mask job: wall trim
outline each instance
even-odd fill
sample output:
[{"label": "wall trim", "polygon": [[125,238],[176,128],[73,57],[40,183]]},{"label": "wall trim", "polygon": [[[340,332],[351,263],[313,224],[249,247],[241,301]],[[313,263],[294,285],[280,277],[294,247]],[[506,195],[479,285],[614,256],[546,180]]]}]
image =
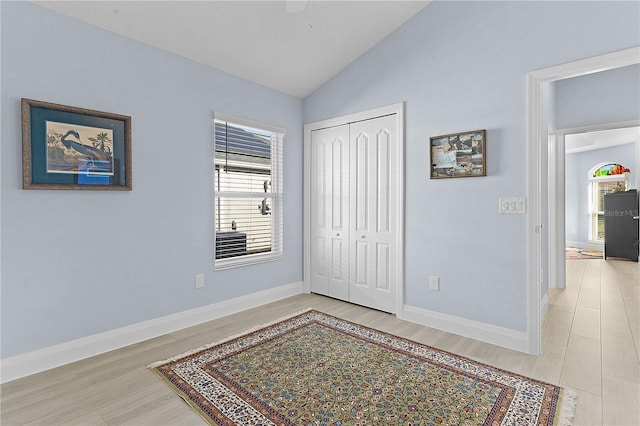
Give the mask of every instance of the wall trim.
[{"label": "wall trim", "polygon": [[120,348],[143,341],[253,308],[299,294],[303,293],[303,282],[300,281],[201,307],[138,323],[116,329],[10,357],[1,360],[1,372],[0,383],[4,383]]},{"label": "wall trim", "polygon": [[503,347],[521,352],[526,352],[528,345],[528,338],[527,333],[485,323],[475,321],[409,305],[404,305],[404,320],[473,339]]},{"label": "wall trim", "polygon": [[[565,141],[563,136],[558,135],[558,131],[552,122],[548,122],[548,129],[547,155],[548,195],[547,199],[548,205],[547,219],[548,227],[547,234],[548,247],[547,260],[548,264],[547,281],[548,286],[547,293],[549,288],[558,288],[562,289],[566,287],[566,280],[565,273],[566,269],[565,238],[566,237],[564,215],[565,187],[564,183],[565,169]],[[561,179],[563,185],[556,185]],[[562,211],[554,211],[562,206]]]},{"label": "wall trim", "polygon": [[548,308],[549,304],[549,296],[548,292],[542,297],[541,304],[541,318],[543,318]]},{"label": "wall trim", "polygon": [[604,243],[596,242],[575,241],[567,240],[566,243],[568,245],[577,247],[585,249],[602,250],[604,249]]}]

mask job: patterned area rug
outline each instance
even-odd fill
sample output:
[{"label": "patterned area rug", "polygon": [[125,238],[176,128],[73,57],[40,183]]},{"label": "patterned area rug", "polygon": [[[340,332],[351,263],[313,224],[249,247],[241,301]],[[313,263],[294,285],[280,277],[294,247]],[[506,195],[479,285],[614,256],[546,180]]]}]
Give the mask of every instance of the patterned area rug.
[{"label": "patterned area rug", "polygon": [[244,334],[149,366],[210,423],[221,425],[447,425],[570,425],[575,403],[575,393],[560,387],[521,376],[315,311],[310,310]]},{"label": "patterned area rug", "polygon": [[603,259],[603,250],[587,249],[572,246],[566,246],[566,259]]}]

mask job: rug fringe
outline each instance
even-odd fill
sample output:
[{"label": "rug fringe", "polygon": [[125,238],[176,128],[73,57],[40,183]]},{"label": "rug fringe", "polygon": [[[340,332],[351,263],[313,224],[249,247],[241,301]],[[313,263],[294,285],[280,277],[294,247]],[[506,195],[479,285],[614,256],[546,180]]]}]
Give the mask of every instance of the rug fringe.
[{"label": "rug fringe", "polygon": [[575,414],[576,406],[577,391],[569,388],[563,388],[562,393],[560,412],[557,421],[558,426],[571,426]]},{"label": "rug fringe", "polygon": [[152,369],[170,363],[210,348],[224,343],[251,333],[289,319],[313,310],[314,309],[309,307],[300,311],[279,318],[267,323],[254,327],[233,335],[224,338],[218,341],[204,345],[196,349],[191,350],[164,360],[151,363],[145,368]]}]

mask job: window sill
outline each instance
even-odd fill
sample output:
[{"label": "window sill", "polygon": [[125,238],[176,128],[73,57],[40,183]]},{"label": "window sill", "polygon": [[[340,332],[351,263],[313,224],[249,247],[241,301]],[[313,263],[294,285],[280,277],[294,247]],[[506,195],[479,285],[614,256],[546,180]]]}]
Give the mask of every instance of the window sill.
[{"label": "window sill", "polygon": [[228,269],[245,266],[263,263],[280,260],[284,258],[283,253],[269,253],[267,254],[259,254],[239,256],[238,257],[214,260],[214,271],[216,271]]}]

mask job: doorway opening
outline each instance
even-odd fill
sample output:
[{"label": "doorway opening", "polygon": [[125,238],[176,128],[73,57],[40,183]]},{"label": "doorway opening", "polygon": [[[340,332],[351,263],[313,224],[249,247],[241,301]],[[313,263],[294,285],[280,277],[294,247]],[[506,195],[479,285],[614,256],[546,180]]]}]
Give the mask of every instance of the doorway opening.
[{"label": "doorway opening", "polygon": [[[549,288],[566,288],[566,258],[597,258],[596,251],[603,252],[603,232],[600,195],[619,188],[610,187],[623,181],[624,189],[637,188],[640,183],[640,174],[637,169],[640,165],[640,120],[550,131],[549,172],[548,188],[549,198],[548,220],[549,226]],[[600,167],[615,163],[632,164],[631,173],[598,178],[593,176]]]},{"label": "doorway opening", "polygon": [[[543,248],[542,239],[543,212],[541,207],[547,196],[549,202],[554,202],[548,188],[542,185],[542,177],[555,171],[548,165],[543,169],[542,153],[547,151],[544,147],[541,133],[542,101],[542,86],[551,82],[632,65],[640,64],[640,46],[531,72],[527,74],[527,191],[530,209],[527,219],[527,334],[528,346],[527,351],[531,354],[538,355],[541,349],[542,281],[544,274],[542,270],[543,257],[555,249],[547,239]],[[557,231],[550,227],[549,236]],[[557,274],[557,269],[549,274]],[[550,204],[548,210],[553,209]]]}]

